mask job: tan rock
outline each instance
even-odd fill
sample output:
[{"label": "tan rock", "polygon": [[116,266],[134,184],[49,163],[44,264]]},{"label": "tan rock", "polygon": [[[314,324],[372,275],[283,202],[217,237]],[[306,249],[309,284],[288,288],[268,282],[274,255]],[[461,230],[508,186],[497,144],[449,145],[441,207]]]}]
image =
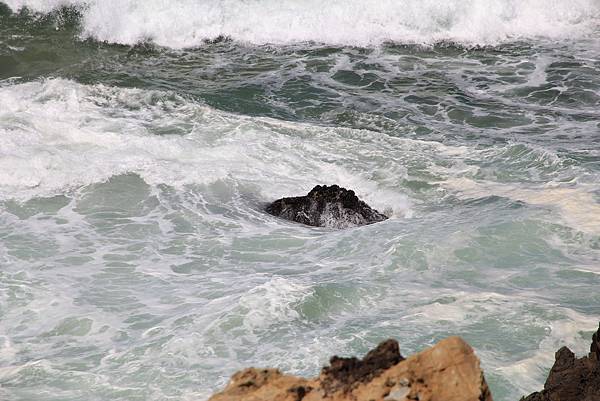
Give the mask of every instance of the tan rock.
[{"label": "tan rock", "polygon": [[285,375],[274,369],[247,369],[235,374],[226,388],[220,393],[214,395],[209,401],[408,401],[493,401],[480,367],[478,359],[469,345],[458,337],[452,337],[441,341],[436,345],[406,359],[400,355],[397,342],[389,340],[381,344],[362,359],[332,357],[330,366],[324,368],[318,378],[308,380],[289,375]]}]

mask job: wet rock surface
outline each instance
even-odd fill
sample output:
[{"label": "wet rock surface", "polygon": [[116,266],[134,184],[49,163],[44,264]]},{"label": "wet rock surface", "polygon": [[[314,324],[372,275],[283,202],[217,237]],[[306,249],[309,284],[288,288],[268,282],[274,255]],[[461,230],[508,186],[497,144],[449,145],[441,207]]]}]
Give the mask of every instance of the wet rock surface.
[{"label": "wet rock surface", "polygon": [[348,358],[343,358],[335,356],[330,359],[330,366],[324,367],[321,372],[320,379],[323,388],[327,394],[333,393],[340,390],[345,391],[350,391],[352,387],[360,383],[368,382],[385,370],[405,359],[401,355],[397,341],[390,339],[379,344],[376,348],[372,350],[361,360],[354,357]]},{"label": "wet rock surface", "polygon": [[247,369],[235,374],[226,388],[220,393],[214,395],[209,401],[388,401],[493,401],[477,359],[471,347],[458,337],[450,337],[427,349],[406,359],[400,355],[398,343],[392,339],[382,343],[362,359],[333,357],[330,366],[324,368],[318,378],[306,379],[283,374],[276,369]]},{"label": "wet rock surface", "polygon": [[533,393],[521,400],[524,401],[600,401],[600,327],[593,335],[589,355],[577,359],[573,353],[568,347],[563,347],[556,352],[555,357],[555,362],[550,372],[542,391]]},{"label": "wet rock surface", "polygon": [[353,191],[335,185],[329,186],[321,186],[317,185],[305,196],[281,198],[266,206],[266,211],[271,214],[288,220],[316,227],[345,228],[376,223],[387,219],[388,217],[374,209],[359,199]]}]

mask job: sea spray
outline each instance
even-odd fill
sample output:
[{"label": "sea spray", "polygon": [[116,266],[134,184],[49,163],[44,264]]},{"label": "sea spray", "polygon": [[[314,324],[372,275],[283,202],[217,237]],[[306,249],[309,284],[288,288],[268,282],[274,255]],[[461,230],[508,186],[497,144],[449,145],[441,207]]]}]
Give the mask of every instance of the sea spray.
[{"label": "sea spray", "polygon": [[200,46],[205,41],[220,37],[227,37],[238,41],[256,44],[286,44],[302,42],[312,42],[339,45],[370,46],[388,42],[407,44],[432,44],[442,42],[451,42],[469,45],[492,45],[510,41],[540,38],[560,39],[584,36],[596,29],[600,16],[600,5],[595,0],[575,0],[567,2],[559,0],[526,0],[522,1],[502,0],[410,0],[396,1],[357,0],[345,1],[337,0],[322,2],[314,0],[258,1],[221,0],[217,1],[200,1],[185,0],[174,3],[162,0],[139,1],[135,0],[60,0],[50,1],[28,0],[7,0],[7,4],[15,11],[25,7],[35,11],[46,12],[60,6],[78,6],[82,13],[82,36],[108,42],[133,45],[139,42],[152,41],[159,45],[176,48]]}]

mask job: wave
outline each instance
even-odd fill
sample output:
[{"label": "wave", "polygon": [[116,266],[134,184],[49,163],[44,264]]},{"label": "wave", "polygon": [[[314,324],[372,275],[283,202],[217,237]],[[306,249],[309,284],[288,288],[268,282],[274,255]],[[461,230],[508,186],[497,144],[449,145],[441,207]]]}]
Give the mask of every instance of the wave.
[{"label": "wave", "polygon": [[199,46],[207,40],[222,37],[253,44],[285,44],[308,42],[344,45],[371,46],[387,42],[410,44],[433,44],[441,42],[450,42],[467,45],[495,45],[510,41],[540,38],[556,39],[575,38],[591,34],[600,27],[600,3],[596,0],[387,0],[332,0],[325,2],[314,0],[227,0],[209,1],[183,0],[176,2],[159,0],[3,0],[15,12],[25,7],[36,12],[46,13],[60,7],[75,7],[81,11],[82,37],[113,43],[130,45],[149,40],[161,46],[179,48]]},{"label": "wave", "polygon": [[[383,154],[394,149],[381,149],[377,139],[383,140],[389,137],[374,132],[325,127],[229,114],[169,92],[111,87],[103,85],[85,85],[59,78],[0,87],[0,200],[13,199],[21,201],[71,192],[88,185],[108,181],[111,177],[134,173],[151,185],[167,184],[180,189],[195,185],[210,185],[220,182],[231,182],[252,187],[253,196],[260,199],[274,199],[289,194],[308,192],[317,182],[352,187],[367,202],[382,210],[390,209],[392,214],[403,216],[410,213],[407,199],[398,191],[372,179],[369,171],[357,170],[353,167],[362,154]],[[408,140],[388,144],[405,153],[412,151],[421,155],[429,145]],[[402,166],[381,167],[382,175],[396,178],[402,175]],[[352,148],[343,145],[353,141],[349,136],[373,138],[372,143],[364,142]],[[346,158],[350,163],[331,163]],[[318,137],[319,141],[309,140]]]}]

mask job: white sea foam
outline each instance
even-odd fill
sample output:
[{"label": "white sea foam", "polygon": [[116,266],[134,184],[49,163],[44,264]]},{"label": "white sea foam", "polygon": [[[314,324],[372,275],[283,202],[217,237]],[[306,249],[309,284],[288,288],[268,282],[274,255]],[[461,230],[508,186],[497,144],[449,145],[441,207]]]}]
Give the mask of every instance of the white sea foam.
[{"label": "white sea foam", "polygon": [[209,1],[182,0],[175,3],[163,0],[6,0],[7,4],[15,11],[25,6],[44,13],[58,6],[71,5],[83,7],[83,35],[103,41],[130,44],[150,39],[160,45],[177,48],[201,45],[204,39],[227,36],[237,40],[258,44],[269,43],[277,44],[310,41],[325,43],[359,45],[372,45],[387,41],[430,44],[441,41],[450,41],[468,44],[495,44],[505,41],[541,37],[557,39],[585,35],[594,30],[600,17],[600,4],[595,0],[444,0],[335,0],[324,2],[313,0],[276,0],[252,1],[231,0]]},{"label": "white sea foam", "polygon": [[[340,163],[341,156],[361,158],[363,152],[386,152],[376,141],[362,143],[350,149],[343,147],[348,130],[282,122],[266,118],[246,117],[222,112],[188,99],[164,92],[117,88],[100,85],[88,86],[62,79],[50,80],[0,87],[0,200],[9,198],[23,200],[40,196],[49,196],[107,180],[117,174],[136,173],[151,185],[166,184],[177,187],[193,184],[209,184],[229,178],[257,186],[261,197],[268,199],[310,190],[316,183],[329,184],[336,183],[353,189],[379,210],[391,209],[394,215],[403,216],[410,212],[405,195],[372,181],[369,171],[354,171],[351,158],[348,163]],[[420,143],[407,140],[405,146],[422,147]],[[321,139],[318,144],[305,138],[315,136]],[[371,132],[361,132],[372,137],[382,136]]]},{"label": "white sea foam", "polygon": [[[142,105],[147,99],[143,91],[117,91],[101,86],[90,88],[63,80],[50,80],[42,84],[32,83],[2,88],[0,92],[0,129],[3,139],[0,145],[0,184],[3,197],[14,195],[18,197],[49,194],[60,188],[78,186],[103,181],[118,173],[146,171],[145,178],[150,181],[160,180],[159,176],[168,171],[175,172],[171,167],[178,165],[183,166],[197,157],[207,161],[212,158],[211,154],[200,155],[190,150],[190,144],[195,140],[182,137],[164,137],[149,135],[143,120],[167,104],[162,102],[156,108],[149,104],[139,113],[127,111],[126,106],[135,103]],[[195,168],[186,172],[185,176],[211,176],[212,181],[227,174],[218,168],[206,166],[201,175]],[[185,106],[173,111],[200,114],[205,109],[185,110]],[[158,125],[161,119],[160,115],[155,115]],[[165,125],[167,117],[165,112],[162,118]],[[121,113],[119,103],[125,110]],[[110,103],[114,103],[115,108],[109,107]],[[174,183],[179,180],[173,175]],[[113,114],[112,118],[104,113]]]},{"label": "white sea foam", "polygon": [[540,342],[538,350],[534,351],[530,356],[516,362],[496,367],[497,371],[518,385],[520,392],[524,395],[539,390],[540,386],[539,380],[543,380],[547,374],[547,368],[553,364],[555,351],[563,346],[567,346],[579,356],[586,356],[591,338],[582,338],[582,331],[593,331],[597,329],[598,320],[578,313],[569,309],[557,307],[565,316],[565,318],[548,323],[547,336]]},{"label": "white sea foam", "polygon": [[544,206],[556,209],[565,223],[576,229],[587,233],[596,234],[600,233],[600,204],[596,201],[592,192],[594,188],[581,184],[576,187],[569,187],[557,185],[546,185],[535,188],[520,188],[516,185],[487,182],[477,182],[471,179],[463,177],[464,178],[452,178],[442,183],[446,188],[459,192],[462,196],[471,197],[500,196],[534,205]]},{"label": "white sea foam", "polygon": [[250,330],[258,329],[267,327],[271,325],[301,318],[299,314],[293,307],[312,292],[309,287],[281,277],[274,277],[265,283],[252,289],[241,298],[239,303],[241,307],[247,311],[244,317],[243,323],[246,328]]}]

